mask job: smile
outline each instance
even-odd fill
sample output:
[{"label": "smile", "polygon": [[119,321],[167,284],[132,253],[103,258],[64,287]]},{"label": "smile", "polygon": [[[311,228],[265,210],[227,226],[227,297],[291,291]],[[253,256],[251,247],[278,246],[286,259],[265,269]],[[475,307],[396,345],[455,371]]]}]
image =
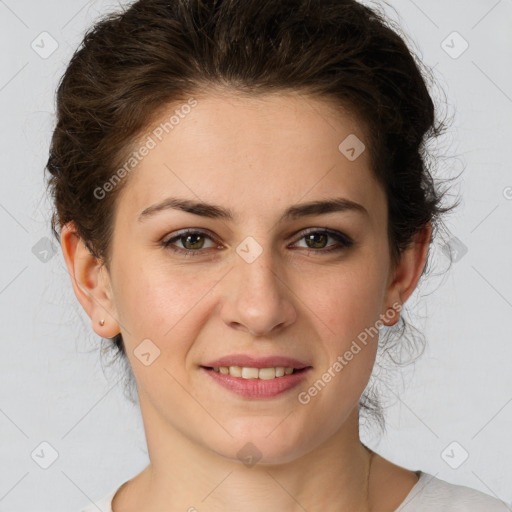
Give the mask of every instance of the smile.
[{"label": "smile", "polygon": [[224,375],[228,375],[245,379],[254,379],[269,380],[291,374],[298,370],[291,367],[275,367],[257,368],[251,367],[229,366],[223,366],[219,367],[214,367],[211,369]]},{"label": "smile", "polygon": [[304,379],[307,373],[312,370],[311,366],[300,369],[296,369],[291,367],[271,367],[261,368],[232,366],[226,367],[206,367],[202,366],[201,369],[220,386],[246,399],[267,399],[276,397],[298,386]]}]

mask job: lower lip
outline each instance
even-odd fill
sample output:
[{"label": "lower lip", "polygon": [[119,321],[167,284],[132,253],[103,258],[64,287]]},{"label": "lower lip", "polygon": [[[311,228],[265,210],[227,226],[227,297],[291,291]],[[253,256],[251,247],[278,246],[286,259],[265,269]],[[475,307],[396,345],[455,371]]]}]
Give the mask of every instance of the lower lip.
[{"label": "lower lip", "polygon": [[298,372],[268,380],[256,379],[246,379],[223,374],[201,366],[201,370],[205,372],[220,385],[229,390],[245,398],[256,399],[262,399],[273,398],[290,390],[302,382],[306,375],[312,368],[308,367]]}]

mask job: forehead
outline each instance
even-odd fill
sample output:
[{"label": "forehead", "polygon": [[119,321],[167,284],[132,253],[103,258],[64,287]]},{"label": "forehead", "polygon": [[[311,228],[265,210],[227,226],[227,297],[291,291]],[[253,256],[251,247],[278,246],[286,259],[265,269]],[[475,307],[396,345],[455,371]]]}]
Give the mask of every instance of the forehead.
[{"label": "forehead", "polygon": [[[363,128],[354,116],[328,102],[300,93],[281,93],[254,97],[223,94],[199,95],[161,109],[149,127],[142,133],[134,147],[136,151],[144,145],[151,147],[132,169],[118,206],[128,216],[136,209],[138,214],[146,207],[171,195],[218,203],[229,202],[233,212],[243,205],[259,213],[274,204],[281,209],[287,203],[297,203],[300,199],[313,200],[338,192],[357,202],[377,206],[382,192],[373,177],[366,137]],[[347,153],[347,144],[361,153],[354,160],[353,153]]]}]

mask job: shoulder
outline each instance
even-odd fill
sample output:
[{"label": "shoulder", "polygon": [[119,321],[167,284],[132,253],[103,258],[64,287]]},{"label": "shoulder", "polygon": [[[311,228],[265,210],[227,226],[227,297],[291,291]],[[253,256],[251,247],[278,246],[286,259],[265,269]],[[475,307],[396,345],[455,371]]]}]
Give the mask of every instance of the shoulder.
[{"label": "shoulder", "polygon": [[452,484],[437,478],[431,474],[420,471],[420,478],[396,512],[424,512],[433,510],[440,512],[512,512],[512,507],[504,502],[498,499],[477,490],[461,485]]}]

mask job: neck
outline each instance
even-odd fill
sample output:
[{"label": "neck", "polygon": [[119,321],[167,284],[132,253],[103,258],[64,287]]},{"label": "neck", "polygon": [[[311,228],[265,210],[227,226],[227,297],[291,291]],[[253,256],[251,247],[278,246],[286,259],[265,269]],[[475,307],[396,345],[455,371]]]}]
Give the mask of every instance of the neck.
[{"label": "neck", "polygon": [[[155,510],[175,510],[221,512],[234,512],[242,509],[246,512],[257,512],[267,509],[270,503],[272,508],[285,512],[297,512],[321,510],[325,512],[345,510],[369,511],[369,480],[373,453],[360,442],[358,428],[358,412],[356,408],[339,431],[303,455],[282,463],[246,465],[239,460],[228,458],[218,454],[159,422],[158,415],[152,415],[149,407],[145,407],[146,435],[151,463],[136,479],[136,485],[126,503],[131,503],[134,510],[144,511]],[[131,510],[120,505],[120,510]]]}]

